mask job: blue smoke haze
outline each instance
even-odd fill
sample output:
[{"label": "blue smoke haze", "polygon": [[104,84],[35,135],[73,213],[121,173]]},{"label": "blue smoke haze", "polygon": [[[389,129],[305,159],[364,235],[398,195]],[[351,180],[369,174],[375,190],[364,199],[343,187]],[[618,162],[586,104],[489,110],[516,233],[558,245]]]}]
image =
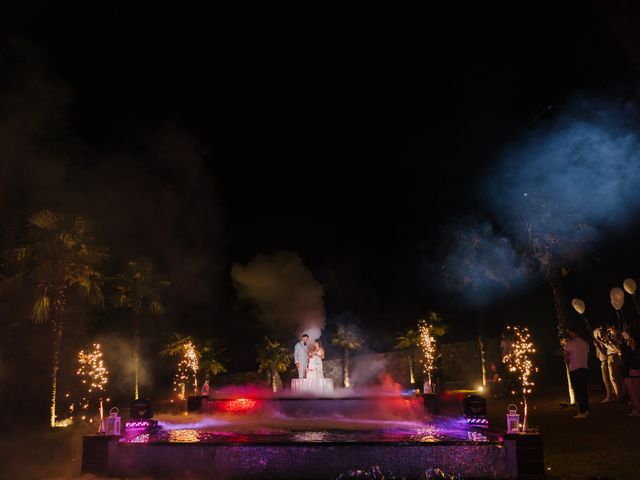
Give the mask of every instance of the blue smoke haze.
[{"label": "blue smoke haze", "polygon": [[600,105],[590,108],[583,104],[558,120],[541,132],[536,132],[505,153],[484,185],[482,195],[490,211],[505,229],[513,233],[517,242],[526,243],[529,239],[527,226],[531,227],[533,234],[557,236],[559,240],[554,253],[563,254],[565,245],[584,246],[597,241],[609,229],[622,227],[640,207],[640,145],[628,112]]},{"label": "blue smoke haze", "polygon": [[449,253],[446,258],[444,266],[445,285],[448,290],[457,292],[466,305],[477,307],[500,297],[508,295],[512,290],[520,288],[526,280],[526,273],[521,259],[517,254],[510,239],[497,233],[491,223],[475,218],[466,218],[451,227],[445,235],[447,239]]},{"label": "blue smoke haze", "polygon": [[581,102],[574,105],[567,113],[530,133],[504,152],[480,187],[480,199],[493,223],[481,220],[468,221],[455,225],[443,269],[449,286],[460,292],[462,286],[474,293],[472,299],[467,293],[463,297],[465,302],[475,306],[495,301],[508,290],[511,294],[526,285],[526,269],[517,250],[535,248],[541,266],[555,262],[570,263],[595,246],[608,231],[624,227],[640,209],[640,144],[632,112],[610,105]]}]

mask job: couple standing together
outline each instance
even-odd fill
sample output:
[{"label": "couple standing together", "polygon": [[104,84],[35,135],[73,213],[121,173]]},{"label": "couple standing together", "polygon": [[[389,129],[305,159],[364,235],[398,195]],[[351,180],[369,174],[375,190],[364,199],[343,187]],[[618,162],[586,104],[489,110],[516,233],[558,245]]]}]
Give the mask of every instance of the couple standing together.
[{"label": "couple standing together", "polygon": [[325,356],[325,352],[319,339],[314,340],[314,345],[310,347],[307,345],[309,338],[308,334],[303,334],[300,341],[294,346],[294,360],[298,373],[298,379],[308,378],[313,379],[324,378],[323,371],[323,360]]}]

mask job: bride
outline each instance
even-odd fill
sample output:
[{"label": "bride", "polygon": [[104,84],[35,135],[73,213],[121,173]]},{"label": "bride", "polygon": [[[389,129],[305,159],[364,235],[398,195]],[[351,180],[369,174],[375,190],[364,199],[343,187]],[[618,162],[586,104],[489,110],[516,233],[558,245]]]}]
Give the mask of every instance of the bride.
[{"label": "bride", "polygon": [[332,378],[324,378],[323,361],[325,357],[325,352],[321,342],[318,338],[314,343],[313,347],[309,349],[309,362],[306,371],[306,377],[303,379],[292,379],[292,390],[303,393],[319,396],[332,394],[333,390],[333,382]]},{"label": "bride", "polygon": [[310,357],[307,374],[306,378],[311,379],[320,379],[324,378],[323,369],[323,360],[325,357],[325,353],[320,340],[316,339],[314,343],[314,348],[310,351],[309,356]]}]

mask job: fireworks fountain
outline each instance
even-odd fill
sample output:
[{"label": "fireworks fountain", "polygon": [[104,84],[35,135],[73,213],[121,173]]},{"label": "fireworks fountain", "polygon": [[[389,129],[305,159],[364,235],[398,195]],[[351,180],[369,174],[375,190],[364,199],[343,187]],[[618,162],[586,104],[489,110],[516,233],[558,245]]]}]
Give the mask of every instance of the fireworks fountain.
[{"label": "fireworks fountain", "polygon": [[507,366],[509,371],[517,377],[518,385],[518,390],[513,390],[511,394],[522,394],[524,413],[522,428],[523,432],[527,432],[528,408],[527,396],[531,394],[534,383],[531,378],[534,373],[539,370],[533,365],[532,356],[536,351],[527,327],[514,326],[506,328],[512,331],[514,340],[510,350],[504,357],[503,361]]},{"label": "fireworks fountain", "polygon": [[425,376],[425,393],[432,393],[432,375],[434,370],[436,357],[436,340],[432,333],[432,326],[425,321],[427,320],[421,320],[418,327],[419,331],[420,346],[422,350],[423,356],[422,363]]},{"label": "fireworks fountain", "polygon": [[[98,411],[101,421],[104,417],[104,413],[103,396],[108,380],[109,373],[104,364],[103,355],[100,344],[95,343],[92,350],[86,352],[82,349],[78,354],[78,359],[79,367],[76,373],[80,378],[85,390],[79,406],[81,411],[89,411],[93,403],[97,402]],[[84,415],[80,418],[84,418]]]},{"label": "fireworks fountain", "polygon": [[187,341],[182,348],[183,354],[181,359],[178,364],[177,370],[173,382],[173,390],[177,393],[179,400],[184,400],[186,397],[186,387],[189,383],[193,383],[194,389],[194,394],[198,393],[197,375],[199,368],[199,364],[198,353],[194,345],[191,341]]}]

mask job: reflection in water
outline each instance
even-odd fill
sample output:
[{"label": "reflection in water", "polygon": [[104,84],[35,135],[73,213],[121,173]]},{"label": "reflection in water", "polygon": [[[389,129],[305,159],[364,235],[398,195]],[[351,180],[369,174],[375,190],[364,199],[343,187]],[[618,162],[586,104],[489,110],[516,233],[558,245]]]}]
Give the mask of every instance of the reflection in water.
[{"label": "reflection in water", "polygon": [[469,431],[468,434],[468,439],[469,441],[478,442],[487,442],[488,440],[488,436],[480,432],[474,431]]},{"label": "reflection in water", "polygon": [[297,432],[292,435],[292,440],[298,442],[324,442],[329,440],[329,432],[325,431],[309,431],[307,432]]},{"label": "reflection in water", "polygon": [[196,429],[161,430],[156,432],[125,436],[120,442],[139,443],[169,442],[174,443],[234,443],[269,442],[317,443],[330,442],[408,442],[432,443],[447,440],[452,440],[476,442],[486,442],[499,439],[488,432],[468,431],[455,431],[439,426],[426,424],[419,428],[396,428],[357,430],[338,429],[324,430],[312,430],[306,431],[278,429],[263,429],[256,431],[239,432],[227,431],[207,431]]},{"label": "reflection in water", "polygon": [[169,432],[168,441],[172,443],[192,443],[199,442],[200,438],[200,432],[197,430],[173,430]]},{"label": "reflection in water", "polygon": [[436,442],[442,440],[442,435],[438,428],[434,425],[429,425],[424,428],[418,429],[415,434],[411,436],[411,440],[422,442]]}]

